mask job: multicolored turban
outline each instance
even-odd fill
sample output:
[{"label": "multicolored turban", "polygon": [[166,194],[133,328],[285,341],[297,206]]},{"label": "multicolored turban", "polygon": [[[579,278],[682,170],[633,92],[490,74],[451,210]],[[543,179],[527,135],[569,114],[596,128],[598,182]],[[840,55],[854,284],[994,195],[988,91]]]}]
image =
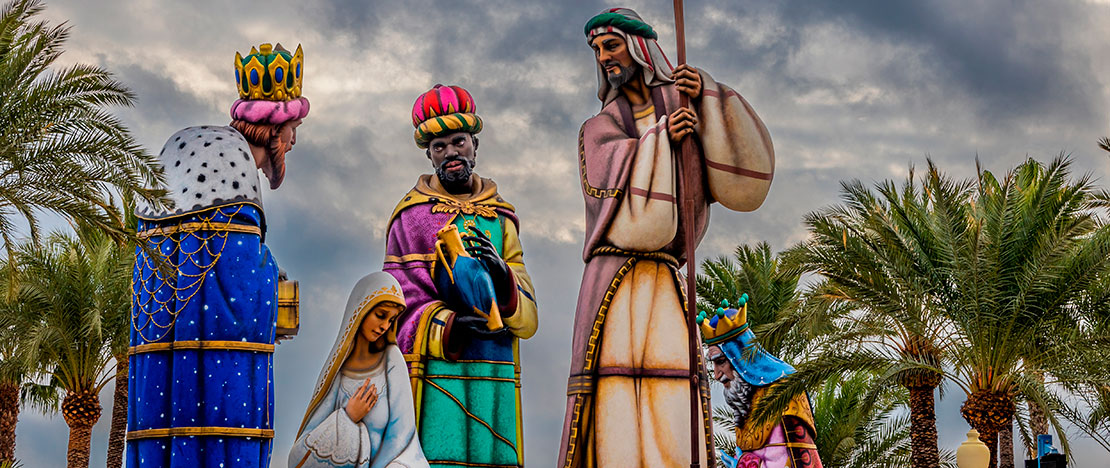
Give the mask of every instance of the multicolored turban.
[{"label": "multicolored turban", "polygon": [[432,89],[419,96],[414,104],[412,114],[413,124],[415,128],[414,136],[417,146],[423,149],[428,147],[429,142],[433,139],[453,133],[462,132],[477,134],[482,130],[482,119],[475,113],[476,107],[473,99],[468,91],[458,86],[445,86],[437,83]]},{"label": "multicolored turban", "polygon": [[[584,31],[588,41],[592,41],[596,37],[603,34],[617,34],[625,40],[633,60],[641,66],[644,71],[642,75],[648,87],[672,82],[673,65],[668,60],[657,42],[657,34],[651,26],[643,21],[635,11],[627,8],[611,8],[603,11],[589,20],[585,26]],[[597,66],[599,87],[598,97],[605,105],[617,97],[619,91],[610,86],[604,69],[599,62]]]}]

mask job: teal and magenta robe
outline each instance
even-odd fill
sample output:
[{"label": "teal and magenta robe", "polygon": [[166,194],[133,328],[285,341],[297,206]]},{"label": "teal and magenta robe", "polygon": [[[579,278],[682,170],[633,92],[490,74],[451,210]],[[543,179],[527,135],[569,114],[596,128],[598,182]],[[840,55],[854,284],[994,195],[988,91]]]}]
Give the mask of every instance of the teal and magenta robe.
[{"label": "teal and magenta robe", "polygon": [[[389,224],[384,270],[394,275],[401,284],[408,307],[398,322],[398,343],[409,365],[421,444],[431,466],[451,466],[517,467],[523,465],[523,451],[518,340],[532,337],[537,327],[537,312],[532,283],[523,263],[523,254],[518,235],[518,222],[513,206],[500,197],[493,181],[475,176],[475,191],[468,196],[449,195],[432,175],[424,175],[395,208]],[[447,224],[455,224],[464,234],[467,226],[476,226],[492,240],[498,252],[511,269],[514,292],[506,303],[498,305],[505,324],[511,333],[495,339],[468,338],[453,328],[456,312],[447,307],[433,280],[436,233]]]}]

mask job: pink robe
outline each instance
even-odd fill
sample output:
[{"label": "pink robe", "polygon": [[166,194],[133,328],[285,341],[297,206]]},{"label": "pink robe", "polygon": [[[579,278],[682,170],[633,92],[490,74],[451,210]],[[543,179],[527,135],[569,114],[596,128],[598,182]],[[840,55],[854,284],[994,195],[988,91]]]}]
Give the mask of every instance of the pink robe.
[{"label": "pink robe", "polygon": [[[686,168],[681,157],[671,153],[665,118],[677,109],[678,93],[671,84],[651,88],[655,114],[635,116],[623,96],[607,103],[599,114],[584,123],[579,137],[579,159],[586,210],[585,270],[576,311],[567,404],[558,466],[571,467],[659,467],[690,466],[690,437],[689,354],[686,321],[684,279],[678,270],[685,262],[686,242],[699,242],[708,227],[709,204],[716,201],[733,210],[754,211],[766,196],[773,170],[773,152],[768,132],[747,103],[736,93],[702,72],[703,94],[692,103],[698,115],[698,165]],[[697,433],[706,450],[698,457],[704,467],[712,460],[711,423],[704,365],[700,361],[702,426]],[[694,190],[695,212],[683,213],[679,204],[687,190]],[[683,225],[693,221],[696,239],[685,240]],[[687,188],[683,175],[690,170],[701,185]]]}]

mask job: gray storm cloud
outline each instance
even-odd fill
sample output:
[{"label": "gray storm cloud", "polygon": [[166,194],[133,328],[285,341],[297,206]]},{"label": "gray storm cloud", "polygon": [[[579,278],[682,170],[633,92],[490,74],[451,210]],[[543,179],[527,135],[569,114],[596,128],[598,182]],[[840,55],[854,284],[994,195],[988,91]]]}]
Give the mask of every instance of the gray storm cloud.
[{"label": "gray storm cloud", "polygon": [[[351,286],[361,275],[381,268],[385,223],[396,201],[432,166],[413,142],[410,108],[416,96],[436,83],[459,84],[472,91],[485,124],[476,172],[494,178],[520,214],[525,258],[536,283],[541,317],[538,336],[522,343],[526,458],[531,466],[552,466],[559,444],[574,304],[580,280],[583,219],[576,150],[578,126],[598,109],[594,60],[581,31],[585,21],[605,7],[629,6],[657,27],[664,50],[674,59],[670,2],[629,1],[621,6],[589,2],[498,1],[478,2],[396,1],[146,2],[57,0],[49,2],[45,15],[53,21],[67,21],[75,28],[62,61],[96,63],[113,71],[139,95],[139,106],[119,112],[147,148],[158,148],[176,129],[199,124],[226,124],[234,92],[232,58],[262,42],[302,43],[306,58],[305,94],[314,106],[287,161],[288,175],[280,190],[263,194],[269,228],[267,241],[282,267],[302,283],[301,336],[279,346],[276,356],[277,430],[273,466],[282,468]],[[1004,171],[1029,156],[1045,160],[1062,151],[1074,155],[1078,169],[1106,179],[1108,161],[1094,146],[1098,137],[1110,135],[1110,61],[1110,8],[1104,2],[961,1],[917,2],[703,2],[688,0],[686,12],[690,61],[741,92],[765,121],[774,141],[779,167],[766,205],[752,214],[735,214],[715,207],[712,226],[698,253],[700,259],[729,254],[737,243],[765,240],[778,250],[804,238],[801,215],[837,201],[839,180],[903,178],[910,164],[923,165],[926,154],[955,176],[972,176],[976,154],[991,170]],[[62,466],[65,456],[63,422],[25,409],[18,430],[18,456],[29,466]],[[937,406],[942,446],[954,449],[967,429],[952,393]],[[111,389],[102,393],[106,413],[94,430],[93,465],[104,462]]]}]

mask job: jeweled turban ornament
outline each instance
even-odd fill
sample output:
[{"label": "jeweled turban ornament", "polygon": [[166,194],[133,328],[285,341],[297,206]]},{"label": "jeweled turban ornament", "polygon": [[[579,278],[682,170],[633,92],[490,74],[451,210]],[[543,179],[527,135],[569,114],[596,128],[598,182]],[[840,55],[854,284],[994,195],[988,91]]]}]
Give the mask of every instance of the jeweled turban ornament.
[{"label": "jeweled turban ornament", "polygon": [[309,113],[309,101],[301,96],[303,79],[303,52],[299,44],[294,53],[290,53],[279,44],[275,47],[267,43],[251,49],[250,55],[243,57],[237,52],[235,58],[236,82],[240,98],[231,107],[231,118],[258,124],[270,124],[277,125],[294,120],[303,118]]},{"label": "jeweled turban ornament", "polygon": [[482,119],[475,113],[476,107],[471,94],[463,88],[458,86],[445,86],[437,83],[432,89],[419,96],[414,104],[412,114],[413,124],[416,129],[414,133],[414,138],[418,147],[427,148],[430,141],[438,137],[458,132],[477,134],[482,130]]}]

